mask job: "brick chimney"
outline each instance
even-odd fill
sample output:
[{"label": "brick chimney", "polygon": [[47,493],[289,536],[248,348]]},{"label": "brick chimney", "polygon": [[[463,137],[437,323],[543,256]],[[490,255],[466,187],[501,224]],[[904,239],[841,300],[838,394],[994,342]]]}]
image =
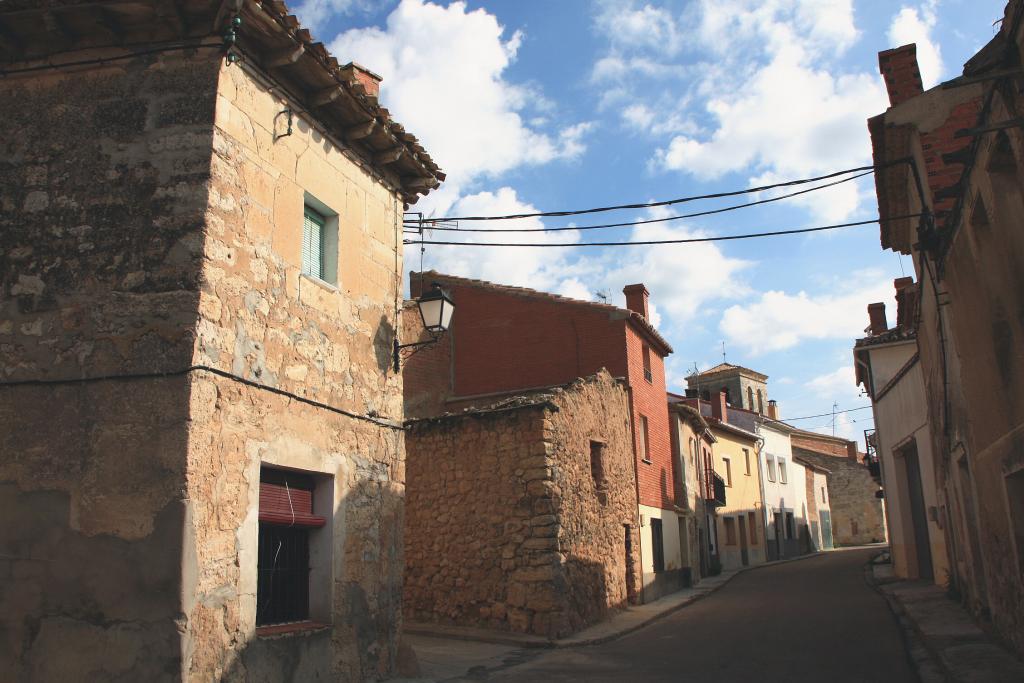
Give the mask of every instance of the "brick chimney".
[{"label": "brick chimney", "polygon": [[915,97],[923,92],[923,86],[916,55],[916,44],[911,44],[880,52],[878,56],[880,72],[884,79],[891,105],[895,106]]},{"label": "brick chimney", "polygon": [[847,458],[855,462],[859,461],[858,460],[858,447],[856,441],[851,441],[847,443]]},{"label": "brick chimney", "polygon": [[912,277],[902,277],[894,280],[894,286],[896,290],[897,312],[897,321],[896,326],[900,329],[907,329],[911,327],[916,316],[917,300],[917,289],[914,284]]},{"label": "brick chimney", "polygon": [[722,388],[716,395],[712,396],[711,404],[712,416],[722,422],[728,423],[727,402],[727,397],[726,390]]},{"label": "brick chimney", "polygon": [[648,303],[649,293],[643,283],[628,285],[622,290],[626,297],[626,305],[629,310],[636,312],[642,315],[645,319],[649,318]]},{"label": "brick chimney", "polygon": [[878,335],[887,331],[887,324],[885,307],[885,303],[881,302],[868,304],[868,311],[870,322],[870,329],[871,335]]},{"label": "brick chimney", "polygon": [[773,420],[778,420],[778,410],[777,401],[771,398],[768,402],[768,406],[767,413],[768,417]]},{"label": "brick chimney", "polygon": [[341,67],[340,72],[344,78],[355,78],[363,87],[368,95],[375,98],[379,98],[380,84],[382,78],[380,75],[355,62],[351,62]]}]

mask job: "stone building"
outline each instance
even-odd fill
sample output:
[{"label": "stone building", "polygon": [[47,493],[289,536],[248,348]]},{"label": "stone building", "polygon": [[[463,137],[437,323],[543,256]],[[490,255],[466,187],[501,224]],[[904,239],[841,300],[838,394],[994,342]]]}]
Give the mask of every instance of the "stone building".
[{"label": "stone building", "polygon": [[832,534],[835,546],[858,545],[884,542],[887,538],[883,500],[878,495],[880,488],[864,461],[864,454],[860,453],[856,442],[845,439],[794,428],[790,435],[794,456],[828,471],[827,480]]},{"label": "stone building", "polygon": [[727,401],[730,405],[762,414],[766,414],[769,404],[767,389],[768,376],[745,367],[724,362],[707,370],[687,376],[687,386],[704,400],[710,401],[721,391],[725,390]]},{"label": "stone building", "polygon": [[891,107],[868,122],[876,164],[896,162],[875,176],[881,226],[881,246],[912,257],[919,290],[915,331],[926,400],[938,506],[950,561],[950,584],[968,607],[1018,650],[1024,652],[1024,425],[1024,322],[1019,313],[1024,307],[1024,234],[1019,227],[1024,208],[1024,130],[1019,128],[1024,2],[1009,1],[995,37],[964,65],[962,76],[923,92],[913,44],[879,54]]},{"label": "stone building", "polygon": [[378,103],[376,77],[354,65],[341,67],[277,1],[17,2],[0,7],[0,109],[10,132],[0,144],[0,563],[0,681],[363,680],[388,676],[394,665],[400,621],[404,468],[402,384],[387,368],[401,297],[401,215],[404,207],[444,177],[419,145]]},{"label": "stone building", "polygon": [[635,491],[628,396],[625,386],[603,371],[563,386],[503,399],[489,407],[474,407],[458,413],[408,421],[407,466],[405,612],[410,620],[484,627],[558,638],[604,618],[610,610],[624,606],[639,589]]},{"label": "stone building", "polygon": [[[529,289],[432,272],[410,274],[410,290],[413,298],[435,281],[451,294],[458,312],[447,335],[437,345],[410,357],[406,372],[406,404],[409,417],[428,416],[472,406],[488,405],[501,398],[571,381],[606,368],[614,377],[623,378],[629,391],[632,440],[636,461],[637,507],[640,553],[639,572],[644,579],[640,599],[650,600],[684,586],[692,572],[681,565],[679,519],[674,498],[675,478],[663,360],[673,349],[648,320],[648,292],[641,283],[624,287],[626,307],[569,298]],[[404,335],[413,338],[415,330]]]}]

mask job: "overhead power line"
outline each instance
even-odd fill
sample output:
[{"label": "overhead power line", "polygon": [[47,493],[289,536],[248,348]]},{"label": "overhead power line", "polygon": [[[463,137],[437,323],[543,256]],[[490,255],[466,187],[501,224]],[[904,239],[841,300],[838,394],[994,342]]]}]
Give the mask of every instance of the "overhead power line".
[{"label": "overhead power line", "polygon": [[483,221],[520,219],[524,218],[579,215],[629,209],[638,209],[668,206],[702,200],[722,198],[760,192],[782,187],[788,187],[828,180],[848,174],[881,169],[904,163],[913,163],[911,158],[903,158],[884,163],[850,168],[814,177],[786,181],[738,190],[685,197],[653,202],[626,204],[577,210],[537,212],[491,216],[457,216],[432,219],[438,221]]},{"label": "overhead power line", "polygon": [[780,419],[780,421],[785,422],[817,418],[824,417],[863,410],[873,408],[869,405],[855,408],[832,412],[799,417]]},{"label": "overhead power line", "polygon": [[532,247],[545,248],[568,247],[611,247],[677,244],[726,241],[817,232],[920,217],[922,212],[887,218],[881,218],[816,227],[720,236],[676,239],[606,242],[519,243],[471,242],[428,240],[404,240],[404,244],[429,245],[495,247]]},{"label": "overhead power line", "polygon": [[[597,225],[531,228],[477,228],[443,227],[433,225],[431,219],[422,220],[423,229],[435,231],[491,233],[520,233],[543,232],[581,231],[633,226],[666,222],[683,219],[712,215],[770,203],[821,190],[858,179],[873,174],[873,169],[849,177],[818,186],[761,200],[733,205],[711,210],[651,219]],[[409,221],[404,224],[406,228],[417,228],[413,230],[406,230],[407,233],[418,233],[421,223],[417,221]]]}]

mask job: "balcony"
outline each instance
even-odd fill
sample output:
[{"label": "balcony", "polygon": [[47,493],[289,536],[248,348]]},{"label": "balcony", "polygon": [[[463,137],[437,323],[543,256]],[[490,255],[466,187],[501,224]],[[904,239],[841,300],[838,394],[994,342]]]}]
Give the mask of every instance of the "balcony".
[{"label": "balcony", "polygon": [[725,481],[715,473],[711,473],[711,479],[712,485],[710,488],[711,497],[707,501],[708,504],[716,507],[723,507],[726,503],[726,488]]}]

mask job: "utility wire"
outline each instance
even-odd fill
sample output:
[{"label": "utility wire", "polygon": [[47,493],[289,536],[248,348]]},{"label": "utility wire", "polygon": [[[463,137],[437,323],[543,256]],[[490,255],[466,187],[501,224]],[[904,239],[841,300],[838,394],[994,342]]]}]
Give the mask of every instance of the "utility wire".
[{"label": "utility wire", "polygon": [[886,218],[877,218],[869,220],[806,228],[709,237],[678,239],[613,242],[597,242],[523,243],[464,242],[452,241],[422,240],[403,240],[404,244],[459,246],[500,247],[602,247],[609,246],[614,247],[648,245],[682,244],[689,243],[714,242],[817,232],[872,224],[918,217],[924,214],[918,213]]},{"label": "utility wire", "polygon": [[576,210],[525,213],[496,216],[482,216],[448,217],[432,219],[438,221],[479,221],[504,220],[539,217],[579,215],[627,209],[639,209],[673,205],[701,200],[721,198],[755,193],[777,188],[794,186],[827,180],[852,173],[882,169],[899,164],[913,162],[909,157],[884,163],[850,168],[815,177],[792,180],[739,190],[678,198],[654,202],[627,204]]},{"label": "utility wire", "polygon": [[[582,226],[527,228],[479,228],[439,227],[430,225],[431,221],[424,220],[423,228],[427,230],[458,232],[525,233],[534,232],[549,232],[593,230],[651,224],[723,213],[739,209],[766,204],[824,189],[871,175],[875,171],[871,170],[836,181],[791,193],[756,201],[732,205],[712,210],[652,219],[616,223]],[[410,234],[419,232],[419,222],[405,222],[404,227],[418,229],[404,231]]]},{"label": "utility wire", "polygon": [[780,419],[780,421],[785,422],[800,420],[810,419],[835,415],[869,409],[873,407],[869,405],[870,406],[863,406],[855,408],[832,412],[800,417],[788,418]]}]

